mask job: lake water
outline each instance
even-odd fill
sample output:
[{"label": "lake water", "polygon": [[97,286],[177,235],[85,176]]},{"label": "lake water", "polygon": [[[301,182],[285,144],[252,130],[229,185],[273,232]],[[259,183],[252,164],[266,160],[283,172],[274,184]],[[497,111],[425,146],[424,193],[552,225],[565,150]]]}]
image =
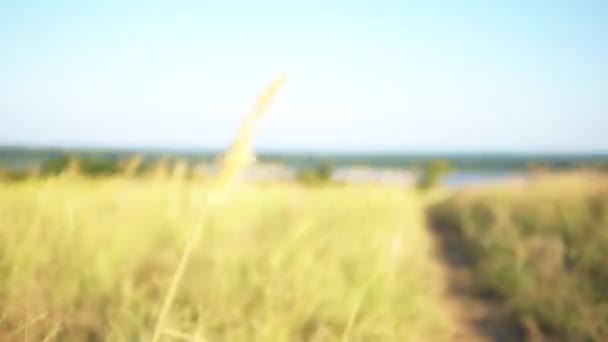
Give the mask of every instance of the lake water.
[{"label": "lake water", "polygon": [[[416,173],[409,170],[389,170],[369,168],[344,168],[335,170],[333,177],[334,180],[340,181],[352,184],[379,183],[384,184],[409,186],[416,182]],[[456,171],[446,175],[443,179],[443,185],[450,187],[461,187],[475,185],[480,185],[498,183],[515,179],[520,179],[526,176],[525,172],[505,171]]]},{"label": "lake water", "polygon": [[444,184],[451,187],[459,187],[473,185],[477,185],[490,184],[525,177],[525,173],[520,172],[498,171],[486,171],[482,172],[462,171],[454,172],[446,176],[443,181]]}]

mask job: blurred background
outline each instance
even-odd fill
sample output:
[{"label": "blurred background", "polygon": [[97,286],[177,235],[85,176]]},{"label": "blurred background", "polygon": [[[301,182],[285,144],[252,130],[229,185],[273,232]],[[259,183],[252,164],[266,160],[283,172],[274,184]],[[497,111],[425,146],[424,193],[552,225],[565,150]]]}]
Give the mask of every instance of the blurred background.
[{"label": "blurred background", "polygon": [[[153,340],[452,341],[464,340],[599,341],[608,339],[608,95],[608,4],[604,1],[310,1],[303,3],[280,1],[106,1],[98,3],[61,1],[5,1],[0,4],[0,312],[0,340],[123,341]],[[216,184],[230,184],[233,191],[221,205],[212,201]],[[264,94],[265,87],[281,74],[287,81]],[[174,271],[182,258],[190,262],[182,275]]]}]

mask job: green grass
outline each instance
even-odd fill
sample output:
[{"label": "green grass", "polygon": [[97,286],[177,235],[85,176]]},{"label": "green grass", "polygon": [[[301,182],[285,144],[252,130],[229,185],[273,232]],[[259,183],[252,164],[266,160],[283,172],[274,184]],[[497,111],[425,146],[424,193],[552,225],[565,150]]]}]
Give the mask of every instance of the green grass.
[{"label": "green grass", "polygon": [[435,224],[458,231],[475,259],[474,269],[479,290],[497,292],[504,300],[504,310],[535,326],[551,340],[578,341],[608,341],[608,178],[589,173],[570,175],[548,176],[527,184],[516,184],[461,192],[434,207],[429,213]]},{"label": "green grass", "polygon": [[[417,194],[396,188],[331,186],[308,188],[292,184],[242,186],[224,203],[211,208],[165,325],[163,340],[222,341],[329,341],[333,340],[426,341],[450,340],[453,323],[441,295],[444,283],[441,271],[433,257],[431,238],[423,225],[422,202]],[[0,185],[0,340],[111,341],[137,341],[150,339],[165,294],[182,250],[205,203],[207,187],[202,182],[119,177],[92,179],[65,177],[38,179]]]}]

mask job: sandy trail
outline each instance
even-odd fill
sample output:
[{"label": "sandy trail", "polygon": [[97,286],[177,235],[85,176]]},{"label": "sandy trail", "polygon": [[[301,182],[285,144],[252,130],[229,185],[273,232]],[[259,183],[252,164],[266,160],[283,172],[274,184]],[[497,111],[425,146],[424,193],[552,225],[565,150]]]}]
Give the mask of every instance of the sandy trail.
[{"label": "sandy trail", "polygon": [[433,246],[435,256],[445,280],[445,286],[443,294],[447,309],[452,313],[455,329],[453,336],[453,341],[496,341],[500,342],[515,341],[538,341],[528,337],[525,330],[521,324],[513,323],[515,321],[505,313],[500,311],[500,298],[488,293],[480,292],[475,286],[472,272],[475,262],[466,245],[455,230],[450,227],[442,227],[427,219],[428,232],[432,235],[434,241]]}]

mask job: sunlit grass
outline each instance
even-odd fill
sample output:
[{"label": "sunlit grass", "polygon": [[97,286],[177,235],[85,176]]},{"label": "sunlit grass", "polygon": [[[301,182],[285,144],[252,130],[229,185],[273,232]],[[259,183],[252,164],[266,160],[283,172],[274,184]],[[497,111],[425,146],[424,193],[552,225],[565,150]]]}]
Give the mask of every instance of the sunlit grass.
[{"label": "sunlit grass", "polygon": [[422,198],[401,188],[326,186],[308,188],[293,184],[277,184],[234,186],[239,172],[253,159],[251,139],[255,126],[284,80],[280,77],[260,96],[253,110],[244,120],[229,151],[221,158],[216,179],[187,179],[188,165],[178,162],[171,171],[163,160],[145,177],[133,178],[142,160],[136,157],[121,164],[121,177],[94,179],[81,178],[76,160],[58,177],[7,184],[0,195],[0,280],[0,336],[9,339],[131,341],[135,340],[320,341],[334,340],[433,341],[449,339],[453,327],[442,301],[443,278],[432,252],[431,241],[423,221]]},{"label": "sunlit grass", "polygon": [[[193,250],[190,263],[164,327],[167,341],[180,336],[196,340],[353,340],[379,340],[410,341],[448,339],[451,323],[439,295],[444,282],[431,254],[430,239],[423,226],[417,195],[397,188],[367,187],[331,187],[307,188],[292,184],[263,185],[237,188],[230,200],[215,208],[206,217],[204,234]],[[200,215],[208,188],[203,182],[185,181],[180,185],[159,179],[118,177],[98,180],[61,177],[53,179],[38,179],[4,185],[0,194],[0,336],[23,339],[24,330],[18,328],[37,317],[44,316],[28,326],[29,339],[40,340],[52,333],[60,340],[137,340],[150,338],[164,294],[185,242],[190,238],[191,228]]]},{"label": "sunlit grass", "polygon": [[462,192],[433,208],[431,215],[436,225],[457,231],[470,250],[468,252],[475,258],[474,271],[479,289],[492,292],[504,300],[504,304],[496,307],[497,311],[510,313],[527,326],[532,334],[546,333],[548,340],[581,341],[605,341],[608,337],[608,185],[607,175],[589,172],[577,173],[547,174],[529,181],[475,189]]},{"label": "sunlit grass", "polygon": [[[213,189],[205,194],[204,203],[199,210],[198,216],[193,224],[191,235],[186,242],[163,300],[151,340],[157,342],[163,334],[170,333],[165,330],[165,322],[169,314],[195,247],[202,233],[208,213],[214,209],[212,205],[226,200],[226,196],[232,188],[238,175],[254,158],[253,152],[252,137],[258,122],[266,113],[271,102],[285,81],[285,77],[281,76],[273,82],[259,97],[252,111],[244,117],[232,145],[222,157],[218,166],[218,173],[213,183]],[[171,175],[172,183],[180,183],[184,178],[187,172],[187,163],[179,162],[175,166]]]}]

